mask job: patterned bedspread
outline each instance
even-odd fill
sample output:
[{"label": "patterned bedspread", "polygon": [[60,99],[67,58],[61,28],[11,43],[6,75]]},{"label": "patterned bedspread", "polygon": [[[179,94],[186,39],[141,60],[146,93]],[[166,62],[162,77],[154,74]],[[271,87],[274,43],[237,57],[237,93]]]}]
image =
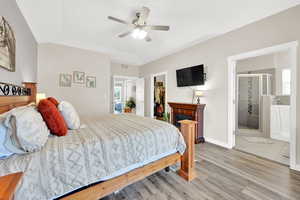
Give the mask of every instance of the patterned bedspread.
[{"label": "patterned bedspread", "polygon": [[0,176],[16,172],[23,171],[24,175],[23,179],[16,192],[15,196],[15,200],[38,199],[36,200],[49,199],[60,196],[79,188],[98,181],[102,178],[112,175],[116,171],[121,170],[135,164],[143,162],[161,154],[175,150],[182,154],[185,149],[185,144],[182,136],[178,130],[173,126],[167,123],[147,118],[140,117],[133,115],[106,115],[98,118],[83,118],[82,122],[86,127],[75,131],[71,131],[67,136],[61,137],[51,136],[42,150],[34,153],[23,155],[15,155],[5,160],[0,160]]}]

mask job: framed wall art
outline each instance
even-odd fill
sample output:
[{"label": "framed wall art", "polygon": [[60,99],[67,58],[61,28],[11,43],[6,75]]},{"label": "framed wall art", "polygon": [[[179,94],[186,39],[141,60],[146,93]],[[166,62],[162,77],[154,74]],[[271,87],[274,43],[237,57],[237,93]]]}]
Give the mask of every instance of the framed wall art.
[{"label": "framed wall art", "polygon": [[12,72],[16,71],[15,70],[15,58],[16,44],[14,33],[11,27],[5,19],[4,17],[1,17],[0,22],[0,67]]},{"label": "framed wall art", "polygon": [[96,77],[92,76],[87,76],[86,79],[86,87],[89,88],[96,88]]},{"label": "framed wall art", "polygon": [[60,74],[59,77],[59,86],[62,87],[71,87],[72,85],[72,75],[70,74]]},{"label": "framed wall art", "polygon": [[73,81],[74,83],[83,84],[85,83],[85,74],[84,72],[74,71],[73,74]]}]

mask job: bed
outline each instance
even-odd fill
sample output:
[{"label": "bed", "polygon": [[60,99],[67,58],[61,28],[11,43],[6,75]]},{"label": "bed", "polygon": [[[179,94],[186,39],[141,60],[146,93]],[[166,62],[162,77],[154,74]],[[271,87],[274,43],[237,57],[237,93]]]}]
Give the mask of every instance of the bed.
[{"label": "bed", "polygon": [[[196,125],[188,121],[182,122],[182,132],[188,134],[181,134],[177,128],[165,122],[160,121],[129,114],[114,115],[109,114],[107,115],[89,118],[82,118],[82,128],[78,130],[70,131],[67,136],[62,137],[50,136],[44,148],[40,151],[23,155],[16,155],[4,160],[0,160],[0,176],[22,171],[24,175],[22,180],[15,194],[15,199],[51,199],[55,198],[72,199],[98,199],[112,192],[169,166],[181,160],[181,168],[179,175],[190,181],[195,176],[194,172],[193,155],[193,136],[192,134]],[[28,97],[0,97],[0,113],[8,110],[14,107],[34,101],[34,91]],[[25,86],[35,91],[35,85]],[[77,191],[72,193],[68,195],[71,191]],[[86,187],[82,190],[77,190],[84,187]]]}]

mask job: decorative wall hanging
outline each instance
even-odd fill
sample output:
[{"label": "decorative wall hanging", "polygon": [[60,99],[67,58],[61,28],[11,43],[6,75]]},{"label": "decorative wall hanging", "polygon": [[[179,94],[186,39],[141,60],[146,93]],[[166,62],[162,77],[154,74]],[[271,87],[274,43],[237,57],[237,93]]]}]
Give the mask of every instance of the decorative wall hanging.
[{"label": "decorative wall hanging", "polygon": [[29,88],[21,87],[19,86],[6,83],[4,83],[0,82],[0,96],[30,96],[31,94],[31,90]]},{"label": "decorative wall hanging", "polygon": [[92,76],[87,76],[86,79],[86,87],[89,88],[96,88],[96,77]]},{"label": "decorative wall hanging", "polygon": [[59,86],[62,87],[71,87],[72,83],[72,75],[70,74],[60,74],[59,79]]},{"label": "decorative wall hanging", "polygon": [[15,44],[15,39],[13,30],[4,18],[5,17],[1,17],[0,22],[0,67],[1,67],[9,71],[14,72],[15,70],[15,53],[16,49]]},{"label": "decorative wall hanging", "polygon": [[73,74],[73,81],[74,83],[83,84],[85,83],[85,74],[84,72],[74,71]]}]

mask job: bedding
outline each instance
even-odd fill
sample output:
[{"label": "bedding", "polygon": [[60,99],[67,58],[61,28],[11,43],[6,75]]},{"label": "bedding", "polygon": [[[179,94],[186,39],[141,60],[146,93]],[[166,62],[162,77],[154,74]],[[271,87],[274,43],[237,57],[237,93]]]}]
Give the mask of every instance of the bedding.
[{"label": "bedding", "polygon": [[59,105],[59,102],[57,101],[58,100],[53,97],[49,97],[46,99],[53,103],[56,107]]},{"label": "bedding", "polygon": [[80,119],[75,109],[72,104],[66,101],[62,101],[58,106],[58,109],[62,115],[66,123],[68,128],[72,130],[79,129],[80,127]]},{"label": "bedding", "polygon": [[48,127],[51,133],[56,135],[59,136],[65,136],[67,133],[67,126],[63,117],[55,105],[50,101],[46,99],[44,99],[39,102],[38,107],[37,107]]},{"label": "bedding", "polygon": [[36,110],[35,106],[28,106],[22,109],[15,109],[10,111],[6,116],[4,124],[7,128],[5,145],[10,152],[22,154],[23,153],[38,151],[43,147],[47,140],[49,135],[49,131],[40,113]]},{"label": "bedding", "polygon": [[105,115],[101,117],[91,118],[82,118],[82,122],[86,124],[86,128],[70,131],[65,137],[50,136],[44,148],[40,151],[23,155],[14,155],[4,160],[0,160],[0,177],[15,172],[24,171],[24,176],[22,182],[16,192],[15,199],[52,199],[60,196],[92,183],[112,178],[133,169],[144,165],[175,152],[184,153],[186,147],[182,136],[176,127],[167,123],[160,121],[129,114],[123,114],[119,115]]},{"label": "bedding", "polygon": [[4,118],[5,120],[4,116],[0,115],[0,159],[3,159],[8,157],[14,154],[8,150],[5,146],[4,144],[5,144],[7,129],[4,125]]}]

